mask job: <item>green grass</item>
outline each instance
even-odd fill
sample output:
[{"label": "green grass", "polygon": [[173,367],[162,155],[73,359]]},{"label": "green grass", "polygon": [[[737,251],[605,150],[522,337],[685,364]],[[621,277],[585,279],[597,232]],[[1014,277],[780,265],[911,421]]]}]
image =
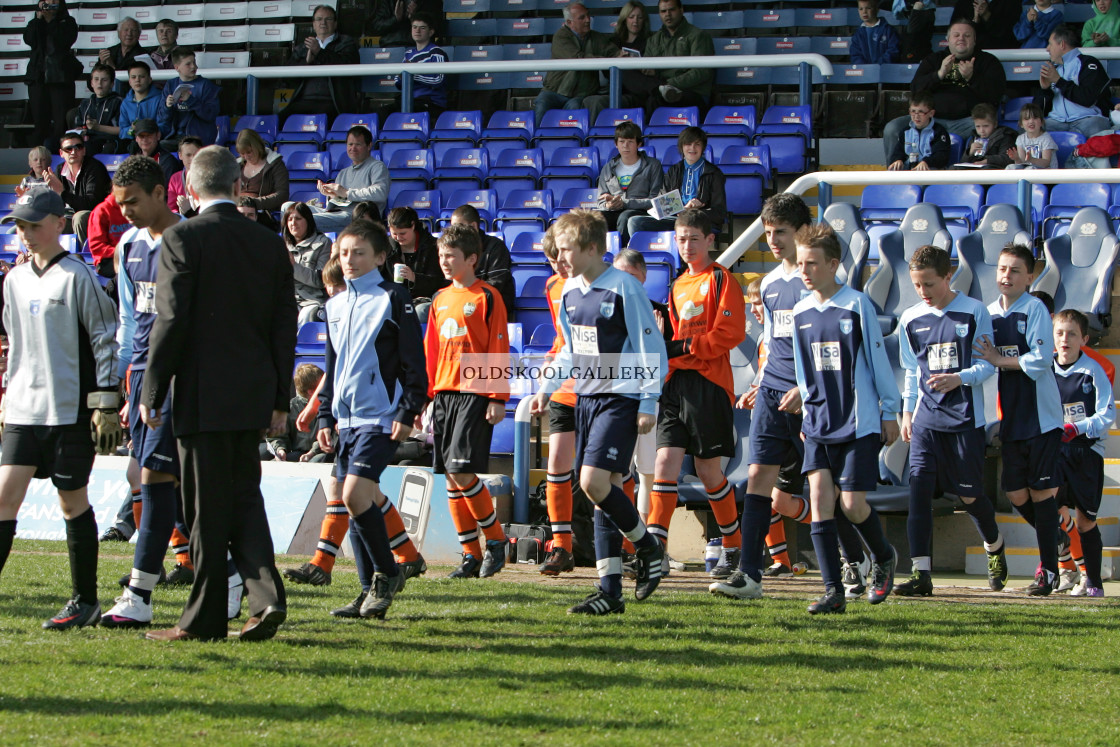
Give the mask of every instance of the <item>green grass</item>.
[{"label": "green grass", "polygon": [[[70,582],[60,543],[18,542],[0,582],[0,737],[3,743],[92,744],[357,744],[788,744],[1116,744],[1120,730],[1112,715],[1120,682],[1120,633],[1116,602],[1088,603],[1055,599],[1035,603],[890,601],[876,608],[857,602],[844,617],[810,618],[804,609],[818,582],[802,578],[763,603],[734,602],[695,591],[660,591],[645,603],[628,602],[626,614],[605,619],[572,618],[564,610],[587,592],[586,581],[448,581],[439,568],[409,585],[384,623],[336,621],[325,612],[353,598],[357,577],[342,563],[328,589],[289,586],[289,622],[267,643],[161,644],[144,641],[140,633],[94,629],[48,634],[39,624],[59,607]],[[106,608],[131,560],[119,544],[100,560],[102,604]],[[161,587],[156,594],[156,625],[174,624],[187,592]]]}]

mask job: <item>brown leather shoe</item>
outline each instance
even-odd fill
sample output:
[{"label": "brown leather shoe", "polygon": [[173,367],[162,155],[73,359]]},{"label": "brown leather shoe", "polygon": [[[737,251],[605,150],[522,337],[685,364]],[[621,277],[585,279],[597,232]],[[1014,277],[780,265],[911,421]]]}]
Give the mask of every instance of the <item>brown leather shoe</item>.
[{"label": "brown leather shoe", "polygon": [[241,631],[240,639],[246,641],[263,641],[271,638],[276,634],[277,628],[286,620],[286,610],[275,606],[269,606],[258,616],[250,617]]},{"label": "brown leather shoe", "polygon": [[202,640],[202,637],[194,634],[175,626],[169,629],[153,630],[146,633],[146,639],[156,641],[173,641]]}]

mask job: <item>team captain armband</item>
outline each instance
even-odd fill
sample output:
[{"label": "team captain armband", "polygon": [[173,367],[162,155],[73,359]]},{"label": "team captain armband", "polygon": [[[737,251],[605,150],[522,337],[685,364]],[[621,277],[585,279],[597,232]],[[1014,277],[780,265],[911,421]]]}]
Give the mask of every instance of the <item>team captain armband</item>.
[{"label": "team captain armband", "polygon": [[94,391],[87,394],[87,399],[86,406],[91,409],[106,410],[116,410],[120,408],[120,394],[116,391]]}]

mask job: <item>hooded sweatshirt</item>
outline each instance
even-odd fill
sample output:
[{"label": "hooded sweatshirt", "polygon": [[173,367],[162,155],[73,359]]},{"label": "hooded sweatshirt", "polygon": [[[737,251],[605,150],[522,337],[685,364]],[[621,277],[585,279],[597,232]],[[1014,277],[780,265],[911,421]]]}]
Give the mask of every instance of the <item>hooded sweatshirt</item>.
[{"label": "hooded sweatshirt", "polygon": [[1109,37],[1106,46],[1120,46],[1120,4],[1114,0],[1106,13],[1101,13],[1095,2],[1093,3],[1094,17],[1085,23],[1082,32],[1082,47],[1089,47],[1099,46],[1092,39],[1093,33],[1104,33]]}]

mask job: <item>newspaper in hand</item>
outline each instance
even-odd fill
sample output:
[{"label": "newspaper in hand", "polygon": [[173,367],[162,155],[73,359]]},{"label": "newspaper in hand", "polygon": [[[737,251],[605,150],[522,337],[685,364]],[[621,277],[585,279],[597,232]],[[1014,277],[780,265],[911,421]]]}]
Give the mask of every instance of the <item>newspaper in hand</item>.
[{"label": "newspaper in hand", "polygon": [[171,97],[174,103],[181,105],[190,97],[193,90],[193,85],[186,83],[180,83],[171,94]]},{"label": "newspaper in hand", "polygon": [[651,203],[651,207],[648,211],[649,215],[660,220],[675,215],[685,209],[681,198],[679,189],[675,189],[662,195],[652,198]]}]

